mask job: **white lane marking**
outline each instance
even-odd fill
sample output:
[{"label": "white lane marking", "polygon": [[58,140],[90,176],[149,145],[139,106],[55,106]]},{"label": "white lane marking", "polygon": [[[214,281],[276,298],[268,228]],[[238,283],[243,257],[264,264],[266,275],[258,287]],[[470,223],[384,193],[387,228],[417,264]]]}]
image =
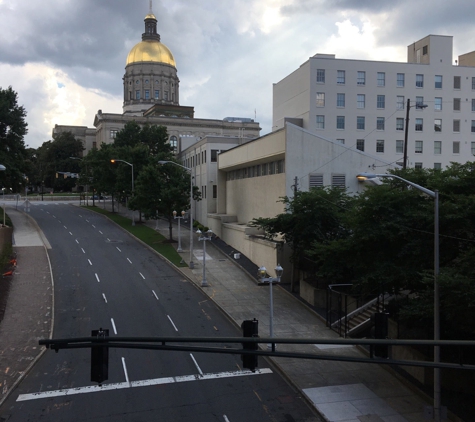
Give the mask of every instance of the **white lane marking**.
[{"label": "white lane marking", "polygon": [[152,292],[156,299],[159,300],[158,296],[157,295],[153,289]]},{"label": "white lane marking", "polygon": [[[51,214],[49,213],[51,212],[47,211],[48,214]],[[54,215],[53,217],[55,218]]]},{"label": "white lane marking", "polygon": [[132,262],[128,257],[127,260],[130,261],[128,262],[132,264]]},{"label": "white lane marking", "polygon": [[62,226],[66,229],[68,228],[64,225]]},{"label": "white lane marking", "polygon": [[105,303],[107,303],[107,300],[105,294],[103,293],[102,295],[104,299]]},{"label": "white lane marking", "polygon": [[78,245],[79,243],[77,239],[76,238],[75,240]]},{"label": "white lane marking", "polygon": [[129,386],[131,385],[129,379],[127,371],[127,368],[125,363],[125,359],[126,358],[122,357],[122,362],[125,375],[126,383],[130,385]]},{"label": "white lane marking", "polygon": [[145,279],[144,275],[140,272],[139,273],[143,279]]},{"label": "white lane marking", "polygon": [[114,332],[117,336],[117,332],[116,327],[114,321],[113,317],[112,319],[111,317],[111,321],[113,328]]},{"label": "white lane marking", "polygon": [[95,225],[92,225],[93,228],[96,228]]},{"label": "white lane marking", "polygon": [[82,215],[80,215],[78,216],[82,218]]},{"label": "white lane marking", "polygon": [[70,232],[69,233],[72,237],[73,234]]},{"label": "white lane marking", "polygon": [[224,421],[226,422],[230,422],[226,415],[223,415]]},{"label": "white lane marking", "polygon": [[87,218],[86,221],[87,222],[89,223],[89,220]]},{"label": "white lane marking", "polygon": [[89,264],[92,266],[92,261],[91,263],[90,259],[88,259]]},{"label": "white lane marking", "polygon": [[85,252],[85,251],[82,247],[81,249],[84,254]]},{"label": "white lane marking", "polygon": [[179,331],[178,330],[174,323],[169,315],[167,315],[168,318],[173,326],[175,330],[175,331]]},{"label": "white lane marking", "polygon": [[190,357],[191,357],[201,377],[202,376],[204,375],[202,371],[194,357],[190,352]]},{"label": "white lane marking", "polygon": [[111,239],[107,238],[107,241],[110,242],[110,240]]},{"label": "white lane marking", "polygon": [[24,394],[18,395],[17,402],[38,399],[42,399],[55,397],[89,393],[141,387],[176,383],[208,380],[247,376],[263,375],[272,373],[271,368],[265,368],[261,369],[256,369],[256,372],[246,371],[232,371],[216,373],[204,374],[202,378],[195,375],[191,375],[175,377],[169,377],[152,379],[137,381],[108,384],[72,388],[73,389],[54,390],[35,393]]},{"label": "white lane marking", "polygon": [[121,252],[120,248],[118,247],[115,248],[120,252]]},{"label": "white lane marking", "polygon": [[102,234],[103,234],[103,232],[99,230],[99,233]]},{"label": "white lane marking", "polygon": [[95,273],[95,276],[98,282],[100,282],[100,281],[99,277],[97,273]]}]

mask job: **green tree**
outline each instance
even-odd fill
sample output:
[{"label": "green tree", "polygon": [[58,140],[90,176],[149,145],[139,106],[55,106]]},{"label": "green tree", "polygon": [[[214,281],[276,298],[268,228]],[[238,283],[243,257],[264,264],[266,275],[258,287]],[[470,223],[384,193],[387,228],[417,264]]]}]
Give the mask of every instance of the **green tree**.
[{"label": "green tree", "polygon": [[52,141],[48,141],[42,144],[37,150],[39,171],[41,179],[45,186],[52,187],[56,190],[65,190],[69,191],[76,185],[77,180],[69,177],[65,177],[57,172],[68,172],[79,173],[80,169],[80,162],[69,159],[72,157],[81,157],[84,148],[81,140],[75,138],[73,134],[69,131],[59,133],[54,136]]},{"label": "green tree", "polygon": [[6,167],[6,170],[0,174],[0,183],[16,192],[25,184],[25,174],[27,170],[27,165],[26,161],[27,155],[24,141],[24,137],[27,133],[26,112],[24,107],[18,105],[18,98],[17,93],[10,87],[6,89],[0,89],[0,163]]},{"label": "green tree", "polygon": [[142,127],[134,121],[127,123],[122,130],[117,133],[113,144],[117,147],[135,147],[139,145],[143,145],[147,147],[150,155],[155,156],[163,154],[168,155],[172,154],[173,151],[168,142],[168,135],[166,127],[162,126],[152,125],[147,124]]}]

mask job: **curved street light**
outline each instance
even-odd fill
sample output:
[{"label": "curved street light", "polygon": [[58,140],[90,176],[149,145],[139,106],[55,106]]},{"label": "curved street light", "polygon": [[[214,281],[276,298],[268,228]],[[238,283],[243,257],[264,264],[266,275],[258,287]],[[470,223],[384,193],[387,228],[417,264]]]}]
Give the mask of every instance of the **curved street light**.
[{"label": "curved street light", "polygon": [[[131,166],[132,176],[132,196],[134,192],[134,177],[133,164],[128,162],[124,160],[118,159],[111,159],[110,162],[114,164],[116,162],[122,162],[130,166]],[[131,211],[132,219],[132,226],[136,226],[135,225],[134,213],[132,209]],[[126,206],[128,209],[127,197],[126,195]]]},{"label": "curved street light", "polygon": [[[439,194],[438,190],[430,190],[396,175],[390,174],[361,173],[356,176],[359,181],[363,181],[379,177],[384,178],[392,178],[397,179],[434,198],[434,341],[440,341],[440,300],[438,279],[440,270],[439,269]],[[434,404],[434,421],[440,422],[441,418],[441,387],[440,368],[434,367],[434,392],[433,396]],[[440,346],[436,345],[434,348],[434,364],[437,365],[440,363]]]},{"label": "curved street light", "polygon": [[184,166],[180,164],[173,161],[165,160],[161,160],[157,163],[161,165],[168,164],[172,164],[180,167],[186,170],[190,173],[190,257],[189,268],[192,269],[194,268],[193,255],[193,180],[192,169]]}]

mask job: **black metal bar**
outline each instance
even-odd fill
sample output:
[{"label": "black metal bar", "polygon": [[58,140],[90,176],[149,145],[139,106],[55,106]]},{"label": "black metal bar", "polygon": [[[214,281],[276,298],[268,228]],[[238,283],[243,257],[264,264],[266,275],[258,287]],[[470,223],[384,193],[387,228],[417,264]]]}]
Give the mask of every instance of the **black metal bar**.
[{"label": "black metal bar", "polygon": [[[245,354],[261,356],[276,357],[299,358],[303,359],[339,361],[365,363],[407,366],[448,368],[454,369],[475,370],[475,365],[462,365],[450,363],[438,363],[437,365],[430,361],[409,361],[372,358],[360,358],[349,356],[321,355],[305,353],[258,350],[256,351],[241,349],[216,348],[193,346],[179,346],[152,344],[135,344],[105,341],[102,346],[113,348],[136,349],[173,351],[188,351],[206,353],[237,354]],[[75,349],[95,347],[99,346],[98,342],[91,343],[64,344],[59,348],[70,349]],[[246,338],[247,342],[251,338]]]}]

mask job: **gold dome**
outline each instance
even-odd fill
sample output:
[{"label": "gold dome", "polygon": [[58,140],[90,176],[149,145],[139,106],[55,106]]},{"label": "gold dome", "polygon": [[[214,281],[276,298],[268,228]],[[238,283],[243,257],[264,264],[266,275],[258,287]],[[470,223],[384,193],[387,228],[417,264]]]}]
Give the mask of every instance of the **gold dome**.
[{"label": "gold dome", "polygon": [[150,13],[146,15],[145,19],[153,19],[157,20],[154,14],[152,13]]},{"label": "gold dome", "polygon": [[164,44],[155,40],[144,40],[133,47],[129,53],[126,62],[126,66],[133,63],[142,62],[155,62],[168,64],[176,68],[176,63],[172,53]]}]

